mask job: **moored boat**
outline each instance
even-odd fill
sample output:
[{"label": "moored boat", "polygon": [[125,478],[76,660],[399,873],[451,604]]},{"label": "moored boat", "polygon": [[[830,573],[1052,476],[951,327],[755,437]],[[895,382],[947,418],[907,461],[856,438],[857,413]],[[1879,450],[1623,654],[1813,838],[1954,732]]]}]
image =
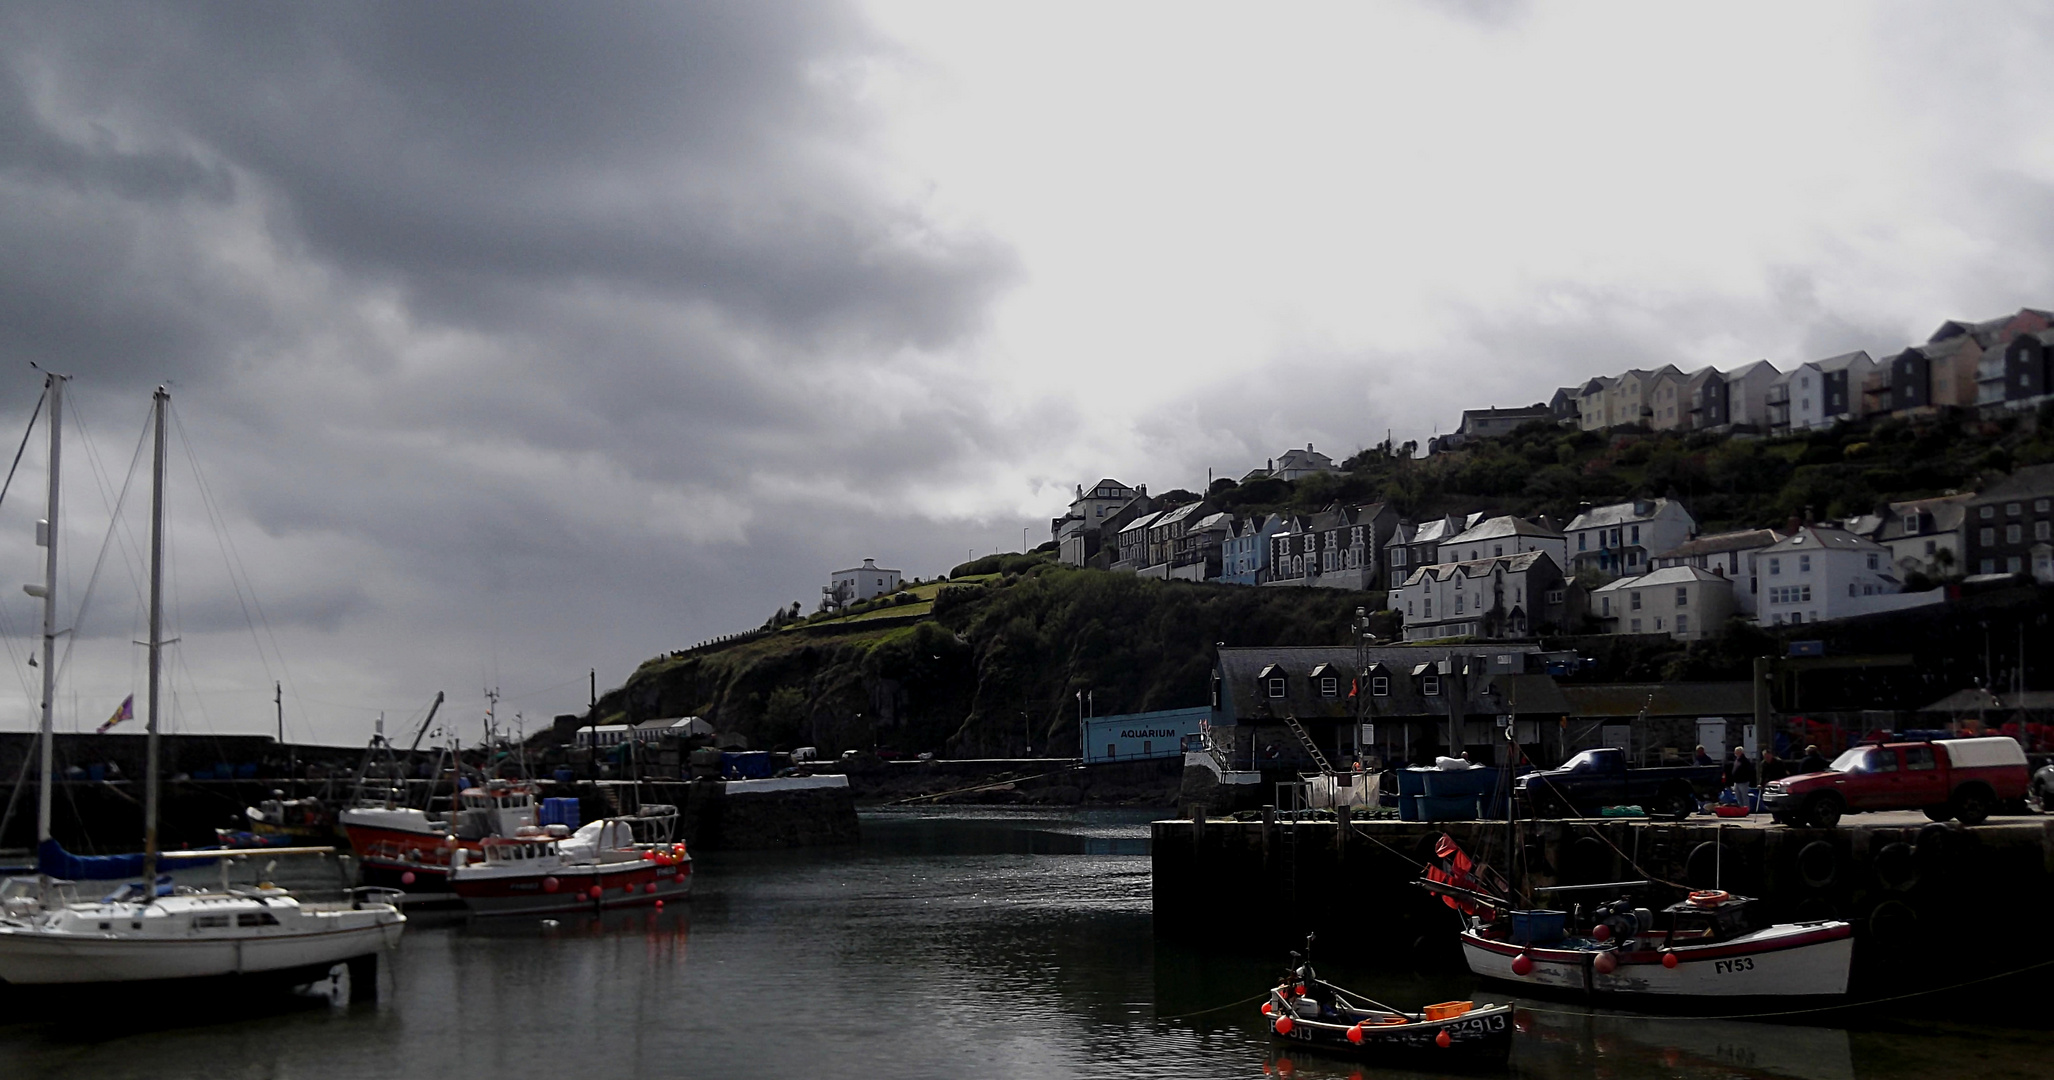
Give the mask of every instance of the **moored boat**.
[{"label": "moored boat", "polygon": [[1426,1006],[1415,1013],[1396,1009],[1318,979],[1306,955],[1293,953],[1294,966],[1271,992],[1261,1009],[1268,1021],[1273,1042],[1396,1067],[1475,1070],[1503,1068],[1508,1061],[1514,1027],[1511,1005],[1455,1001]]},{"label": "moored boat", "polygon": [[1571,913],[1545,909],[1517,910],[1507,898],[1479,889],[1475,867],[1452,841],[1444,837],[1439,850],[1443,862],[1421,883],[1465,915],[1460,940],[1468,968],[1478,976],[1525,990],[1588,998],[1684,1002],[1829,1004],[1847,994],[1852,956],[1852,926],[1839,919],[1774,923],[1759,916],[1755,900],[1716,890],[1699,890],[1657,912],[1620,900],[1597,906],[1581,924],[1572,924]]},{"label": "moored boat", "polygon": [[479,861],[471,862],[468,850],[456,852],[448,877],[449,887],[472,912],[483,915],[554,913],[653,904],[687,898],[691,891],[692,860],[683,843],[639,841],[632,819],[614,818],[589,823],[570,836],[552,836],[545,833],[493,838],[482,842]]}]

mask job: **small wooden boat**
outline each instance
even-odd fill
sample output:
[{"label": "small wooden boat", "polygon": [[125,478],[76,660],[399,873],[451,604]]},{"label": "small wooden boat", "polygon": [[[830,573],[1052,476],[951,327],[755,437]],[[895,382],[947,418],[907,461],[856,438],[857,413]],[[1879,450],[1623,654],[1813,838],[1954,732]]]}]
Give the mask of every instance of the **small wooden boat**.
[{"label": "small wooden boat", "polygon": [[1417,1012],[1401,1011],[1318,979],[1305,955],[1293,952],[1294,967],[1274,989],[1262,1008],[1275,1043],[1395,1066],[1446,1069],[1496,1069],[1508,1064],[1513,1028],[1511,1005],[1459,1001],[1430,1005]]}]

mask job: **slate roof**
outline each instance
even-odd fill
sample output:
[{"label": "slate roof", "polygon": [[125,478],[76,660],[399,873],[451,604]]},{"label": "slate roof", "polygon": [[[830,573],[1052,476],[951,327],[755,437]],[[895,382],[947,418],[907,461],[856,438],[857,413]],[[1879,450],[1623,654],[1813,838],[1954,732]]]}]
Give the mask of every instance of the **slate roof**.
[{"label": "slate roof", "polygon": [[1157,518],[1162,517],[1162,513],[1149,513],[1134,520],[1119,530],[1119,534],[1123,535],[1131,531],[1147,529]]},{"label": "slate roof", "polygon": [[1649,513],[1643,515],[1636,512],[1637,501],[1631,501],[1595,507],[1571,520],[1565,528],[1565,532],[1589,528],[1600,528],[1649,521],[1657,517],[1673,501],[1665,497],[1651,500],[1642,500],[1650,505]]},{"label": "slate roof", "polygon": [[1562,533],[1512,515],[1505,515],[1491,518],[1449,539],[1448,544],[1468,543],[1513,536],[1529,536],[1553,539],[1563,539]]},{"label": "slate roof", "polygon": [[1865,350],[1857,350],[1813,362],[1822,371],[1829,372],[1843,370],[1859,360],[1873,364],[1873,360],[1869,356]]},{"label": "slate roof", "polygon": [[[1224,692],[1232,697],[1234,716],[1241,724],[1278,722],[1286,715],[1306,720],[1352,720],[1360,700],[1347,697],[1357,664],[1356,650],[1349,647],[1222,648],[1217,661]],[[1420,717],[1444,721],[1449,707],[1445,695],[1424,695],[1412,672],[1423,664],[1436,674],[1452,655],[1458,659],[1538,652],[1537,646],[1494,645],[1486,648],[1452,649],[1444,647],[1379,646],[1366,651],[1372,675],[1390,678],[1388,695],[1373,696],[1368,685],[1361,686],[1369,717]],[[1466,678],[1464,712],[1491,715],[1515,705],[1519,716],[1566,716],[1570,705],[1552,678],[1544,675],[1486,672]],[[1321,694],[1313,671],[1324,664],[1339,681],[1337,694],[1330,697]],[[1286,678],[1286,697],[1269,699],[1265,680],[1273,674]],[[1491,700],[1481,696],[1486,687],[1497,693]]]},{"label": "slate roof", "polygon": [[[1870,535],[1879,540],[1901,539],[1906,537],[1951,532],[1959,528],[1966,519],[1968,504],[1975,496],[1970,493],[1893,503],[1888,505],[1889,512]],[[1915,514],[1923,520],[1929,514],[1932,519],[1932,529],[1907,533],[1903,527],[1903,518]]]},{"label": "slate roof", "polygon": [[1542,559],[1554,561],[1545,551],[1533,551],[1467,561],[1424,565],[1416,569],[1403,583],[1408,586],[1431,577],[1436,580],[1449,580],[1458,574],[1470,579],[1488,578],[1500,565],[1508,572],[1522,572],[1532,568],[1534,563]]},{"label": "slate roof", "polygon": [[1633,589],[1715,581],[1731,585],[1730,579],[1705,569],[1692,566],[1679,566],[1658,569],[1639,576],[1619,579],[1595,589],[1594,593],[1623,591]]},{"label": "slate roof", "polygon": [[1654,555],[1658,559],[1684,558],[1766,547],[1781,539],[1781,534],[1771,529],[1748,529],[1701,536],[1690,540],[1669,551]]},{"label": "slate roof", "polygon": [[1880,544],[1840,529],[1806,525],[1764,550],[1768,552],[1789,552],[1802,553],[1819,550],[1887,551]]}]

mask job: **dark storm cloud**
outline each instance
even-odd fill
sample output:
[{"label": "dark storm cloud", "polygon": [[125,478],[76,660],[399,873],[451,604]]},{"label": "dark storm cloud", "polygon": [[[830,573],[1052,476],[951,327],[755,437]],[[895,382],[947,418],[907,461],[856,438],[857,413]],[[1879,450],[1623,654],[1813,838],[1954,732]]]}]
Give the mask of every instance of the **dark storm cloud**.
[{"label": "dark storm cloud", "polygon": [[[952,478],[1037,431],[995,415],[978,380],[962,378],[948,354],[982,329],[989,301],[1014,278],[1013,255],[990,237],[929,222],[910,183],[873,149],[875,120],[858,96],[863,66],[891,53],[843,4],[799,1],[748,5],[508,4],[154,4],[13,6],[0,14],[0,306],[0,356],[77,373],[82,401],[137,398],[167,379],[230,529],[238,527],[272,620],[338,639],[330,653],[404,681],[487,652],[506,663],[631,664],[649,640],[670,647],[761,620],[771,598],[817,600],[816,572],[874,553],[891,559],[906,516],[851,507]],[[197,578],[181,610],[191,632],[231,631],[244,610]],[[0,384],[0,404],[23,416],[36,381]],[[808,513],[832,524],[793,533]]]}]

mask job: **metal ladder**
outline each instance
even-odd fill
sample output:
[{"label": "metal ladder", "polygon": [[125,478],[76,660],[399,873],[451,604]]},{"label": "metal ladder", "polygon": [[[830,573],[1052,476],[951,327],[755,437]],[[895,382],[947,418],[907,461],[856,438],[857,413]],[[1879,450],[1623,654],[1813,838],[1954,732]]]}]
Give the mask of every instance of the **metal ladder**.
[{"label": "metal ladder", "polygon": [[1284,718],[1285,723],[1300,741],[1318,767],[1322,776],[1335,776],[1334,770],[1309,734],[1302,726],[1294,715],[1287,714]]}]

